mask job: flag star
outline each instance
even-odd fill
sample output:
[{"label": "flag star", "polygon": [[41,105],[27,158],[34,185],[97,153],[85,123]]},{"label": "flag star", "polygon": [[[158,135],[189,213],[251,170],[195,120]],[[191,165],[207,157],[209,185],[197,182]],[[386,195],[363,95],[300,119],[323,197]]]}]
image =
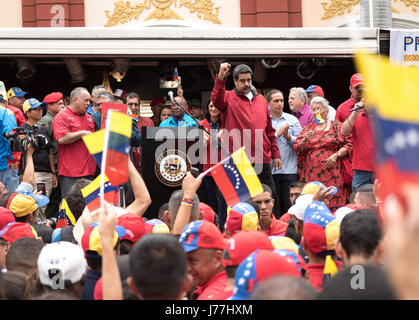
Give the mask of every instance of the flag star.
[{"label": "flag star", "polygon": [[244,271],[243,276],[248,277],[250,274],[251,273],[250,270],[246,269],[248,270],[245,270],[245,273]]},{"label": "flag star", "polygon": [[245,280],[242,276],[240,279],[239,277],[238,285],[243,285],[245,282]]},{"label": "flag star", "polygon": [[400,149],[404,149],[406,144],[406,139],[402,131],[397,131],[394,135],[394,144]]},{"label": "flag star", "polygon": [[[249,268],[250,268],[254,265],[252,264],[254,263],[251,262],[247,263],[246,267]],[[247,269],[247,271],[248,271],[248,270]]]},{"label": "flag star", "polygon": [[406,137],[407,143],[408,143],[412,146],[414,146],[418,145],[419,141],[419,136],[417,132],[414,128],[410,128],[406,133]]}]

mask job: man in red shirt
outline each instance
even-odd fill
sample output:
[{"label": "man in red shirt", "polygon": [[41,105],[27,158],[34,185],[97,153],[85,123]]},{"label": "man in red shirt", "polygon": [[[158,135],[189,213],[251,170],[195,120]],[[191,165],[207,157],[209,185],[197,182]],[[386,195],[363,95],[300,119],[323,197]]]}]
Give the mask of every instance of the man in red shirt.
[{"label": "man in red shirt", "polygon": [[343,123],[341,129],[341,134],[345,136],[352,135],[353,149],[352,169],[354,173],[352,184],[352,191],[354,191],[364,184],[374,184],[375,149],[371,116],[364,108],[364,102],[360,101],[355,106],[361,107],[360,109],[353,111],[347,119]]},{"label": "man in red shirt", "polygon": [[[215,80],[215,84],[212,92],[211,99],[214,105],[221,113],[221,117],[224,127],[222,141],[229,139],[229,151],[231,153],[244,146],[251,162],[255,165],[255,170],[261,182],[267,184],[274,193],[276,199],[275,185],[272,176],[271,160],[273,159],[275,169],[281,169],[282,165],[281,157],[276,138],[276,130],[273,128],[267,101],[262,95],[258,94],[252,85],[252,79],[253,73],[250,67],[246,65],[239,65],[234,68],[233,73],[233,77],[235,89],[230,91],[225,91],[225,80],[231,67],[229,63],[221,63],[219,73]],[[279,217],[279,206],[277,205],[274,211],[275,216]]]},{"label": "man in red shirt", "polygon": [[52,124],[54,136],[58,143],[58,173],[61,190],[61,195],[63,199],[67,192],[76,180],[83,178],[92,180],[96,170],[96,162],[89,152],[81,138],[85,135],[94,132],[94,121],[92,117],[86,113],[90,103],[91,97],[89,92],[85,88],[79,87],[73,90],[70,95],[70,105],[54,117]]},{"label": "man in red shirt", "polygon": [[269,236],[277,235],[284,236],[288,227],[288,224],[282,221],[276,219],[272,212],[274,205],[275,199],[273,198],[272,191],[267,185],[262,184],[263,190],[264,191],[251,199],[258,204],[260,210],[259,219],[259,223],[260,229],[264,232]]},{"label": "man in red shirt", "polygon": [[349,116],[350,114],[349,110],[353,108],[355,104],[361,101],[363,92],[362,93],[363,87],[363,83],[364,83],[362,74],[358,73],[352,76],[350,80],[350,84],[349,89],[351,93],[351,97],[340,105],[337,109],[336,114],[335,120],[337,120],[343,123]]},{"label": "man in red shirt", "polygon": [[197,300],[224,300],[232,296],[232,291],[225,291],[228,282],[227,275],[222,262],[223,251],[225,244],[220,230],[213,223],[203,220],[192,222],[185,226],[179,240],[183,247],[187,255],[188,263],[188,272],[193,278],[193,282],[197,289],[194,293],[198,295]]}]

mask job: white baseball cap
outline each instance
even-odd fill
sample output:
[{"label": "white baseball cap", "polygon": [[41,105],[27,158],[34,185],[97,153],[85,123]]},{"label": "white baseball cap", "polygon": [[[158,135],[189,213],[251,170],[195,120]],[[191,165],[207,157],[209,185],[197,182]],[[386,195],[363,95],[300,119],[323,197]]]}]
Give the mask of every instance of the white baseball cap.
[{"label": "white baseball cap", "polygon": [[293,215],[298,219],[302,221],[304,220],[304,213],[306,209],[311,203],[313,200],[313,195],[311,194],[303,194],[305,195],[300,195],[296,200],[296,201],[295,205],[291,206],[288,211],[289,214]]},{"label": "white baseball cap", "polygon": [[66,281],[70,281],[72,284],[80,281],[82,277],[85,273],[87,268],[87,263],[84,254],[83,249],[79,246],[69,242],[63,241],[59,241],[59,242],[48,244],[43,247],[38,258],[38,266],[40,281],[43,285],[48,286],[54,289]]}]

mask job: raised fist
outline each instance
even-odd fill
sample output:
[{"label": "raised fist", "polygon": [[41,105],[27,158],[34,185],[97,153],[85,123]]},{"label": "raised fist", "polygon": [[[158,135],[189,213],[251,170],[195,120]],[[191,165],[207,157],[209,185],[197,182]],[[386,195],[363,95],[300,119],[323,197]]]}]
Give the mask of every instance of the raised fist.
[{"label": "raised fist", "polygon": [[218,76],[218,77],[220,80],[224,80],[231,67],[232,66],[228,63],[222,63],[220,66],[220,70]]}]

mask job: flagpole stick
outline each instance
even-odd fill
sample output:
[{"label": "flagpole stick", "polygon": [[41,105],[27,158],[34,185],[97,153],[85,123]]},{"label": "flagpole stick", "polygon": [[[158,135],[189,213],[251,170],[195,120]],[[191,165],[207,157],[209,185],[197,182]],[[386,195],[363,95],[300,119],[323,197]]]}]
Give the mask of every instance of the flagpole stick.
[{"label": "flagpole stick", "polygon": [[110,124],[111,120],[112,112],[111,110],[108,110],[105,128],[105,133],[103,150],[102,154],[101,167],[100,191],[100,204],[102,211],[104,207],[104,190],[105,170],[107,151],[109,142],[110,128]]}]

